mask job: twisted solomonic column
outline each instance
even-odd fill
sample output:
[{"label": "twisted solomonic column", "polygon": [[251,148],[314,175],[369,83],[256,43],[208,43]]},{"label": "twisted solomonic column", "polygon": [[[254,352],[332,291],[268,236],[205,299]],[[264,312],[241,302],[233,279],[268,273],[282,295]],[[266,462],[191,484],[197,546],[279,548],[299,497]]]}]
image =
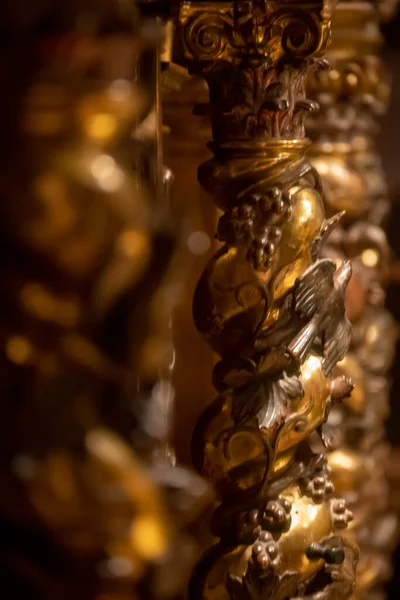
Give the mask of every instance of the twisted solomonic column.
[{"label": "twisted solomonic column", "polygon": [[0,576],[0,598],[58,600],[177,600],[190,575],[198,547],[192,532],[207,502],[208,491],[202,480],[184,469],[172,466],[165,456],[166,384],[157,374],[165,372],[162,350],[166,326],[163,309],[155,320],[153,306],[157,293],[165,300],[165,278],[170,267],[174,236],[161,218],[162,198],[156,195],[152,175],[162,165],[142,132],[155,102],[156,75],[161,37],[156,21],[143,20],[131,1],[85,0],[32,2],[24,8],[12,0],[2,3],[4,36],[0,51],[4,91],[0,99],[2,133],[0,175],[2,187],[0,287],[2,302],[0,321],[1,418],[0,429],[0,520],[2,525]]},{"label": "twisted solomonic column", "polygon": [[350,348],[352,328],[344,312],[345,290],[351,274],[350,262],[338,262],[321,256],[327,237],[340,219],[340,215],[326,219],[319,175],[304,156],[309,145],[304,129],[305,117],[318,106],[306,97],[307,75],[327,65],[321,59],[329,41],[332,6],[329,2],[182,2],[176,12],[177,36],[191,72],[204,76],[210,88],[210,104],[195,109],[210,113],[213,132],[213,158],[199,167],[199,180],[223,212],[216,234],[223,245],[207,265],[195,292],[193,310],[196,327],[220,357],[212,376],[219,395],[200,417],[193,436],[193,460],[199,471],[213,482],[220,498],[212,523],[212,534],[220,539],[198,563],[190,584],[190,599],[230,600],[345,599],[352,595],[358,551],[350,539],[339,534],[353,518],[344,501],[336,498],[323,446],[328,437],[325,423],[331,408],[351,394],[352,384],[345,376],[335,376],[334,369]]},{"label": "twisted solomonic column", "polygon": [[342,405],[333,410],[328,421],[340,446],[329,455],[329,462],[337,491],[346,498],[355,517],[347,533],[360,546],[361,556],[357,572],[356,599],[377,599],[383,596],[382,586],[391,576],[390,554],[397,540],[397,519],[389,508],[389,490],[384,471],[389,449],[384,437],[384,423],[389,411],[389,390],[388,371],[392,362],[399,329],[384,305],[390,253],[383,225],[389,206],[387,188],[375,142],[379,118],[386,108],[390,93],[389,79],[384,65],[376,54],[382,42],[379,26],[380,13],[384,8],[387,17],[388,3],[358,2],[343,2],[338,4],[333,21],[333,41],[328,54],[331,70],[315,74],[309,81],[309,94],[321,105],[320,113],[308,121],[310,135],[313,139],[312,162],[323,180],[327,215],[334,215],[339,209],[347,212],[325,247],[326,255],[340,261],[347,258],[352,260],[353,274],[346,301],[349,317],[353,323],[354,333],[350,351],[334,373],[352,377],[357,389]]}]

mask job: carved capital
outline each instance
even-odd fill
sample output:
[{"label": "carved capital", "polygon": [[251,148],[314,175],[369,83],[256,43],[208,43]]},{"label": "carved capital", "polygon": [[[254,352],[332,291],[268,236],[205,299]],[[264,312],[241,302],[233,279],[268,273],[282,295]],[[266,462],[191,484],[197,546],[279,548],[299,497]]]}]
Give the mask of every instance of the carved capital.
[{"label": "carved capital", "polygon": [[308,70],[324,52],[330,39],[331,2],[294,2],[244,1],[240,2],[205,2],[183,3],[179,9],[178,19],[182,52],[192,72],[200,73],[208,82],[210,89],[210,104],[202,110],[208,110],[212,118],[214,142],[220,145],[227,142],[257,138],[265,140],[304,138],[304,116],[317,107],[305,97],[305,80]]},{"label": "carved capital", "polygon": [[179,22],[183,29],[183,44],[186,58],[191,61],[204,62],[222,60],[240,64],[244,60],[249,61],[266,59],[276,64],[279,60],[289,61],[319,56],[325,52],[330,34],[330,26],[333,2],[329,0],[283,2],[263,0],[242,0],[238,2],[185,2],[180,5]]}]

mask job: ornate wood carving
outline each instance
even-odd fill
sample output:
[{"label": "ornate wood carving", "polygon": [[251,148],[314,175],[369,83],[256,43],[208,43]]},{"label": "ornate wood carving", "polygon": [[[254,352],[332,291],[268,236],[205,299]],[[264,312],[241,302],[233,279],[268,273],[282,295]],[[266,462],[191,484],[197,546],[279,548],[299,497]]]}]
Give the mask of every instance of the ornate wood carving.
[{"label": "ornate wood carving", "polygon": [[309,93],[321,106],[320,112],[309,120],[309,132],[313,139],[312,162],[319,172],[324,186],[327,215],[346,209],[346,213],[325,247],[326,255],[339,260],[352,259],[353,277],[347,293],[347,311],[355,329],[349,354],[337,366],[337,373],[351,378],[357,384],[354,393],[339,407],[334,408],[328,421],[340,446],[328,457],[336,489],[346,498],[355,518],[348,530],[348,535],[359,545],[361,553],[357,574],[356,599],[362,599],[379,592],[391,573],[390,555],[397,538],[397,519],[389,507],[389,490],[384,469],[389,457],[389,449],[384,439],[384,422],[389,412],[389,384],[387,375],[393,358],[399,329],[384,305],[390,253],[383,227],[389,205],[387,188],[374,138],[379,127],[378,120],[385,110],[390,94],[389,78],[384,65],[377,54],[382,41],[378,28],[382,2],[339,3],[333,21],[333,43],[327,54],[333,69],[313,75],[309,82]]},{"label": "ornate wood carving", "polygon": [[4,35],[0,52],[4,90],[0,100],[3,127],[1,174],[3,197],[0,223],[2,256],[0,274],[2,298],[0,367],[2,388],[0,517],[2,525],[0,577],[0,597],[15,600],[25,597],[51,600],[170,599],[179,597],[195,560],[196,546],[189,531],[206,504],[207,488],[200,477],[170,464],[152,452],[164,438],[165,394],[154,365],[163,370],[163,358],[157,350],[166,325],[161,311],[155,324],[151,301],[170,263],[174,237],[162,217],[152,176],[157,167],[156,156],[143,141],[143,127],[154,104],[158,27],[144,29],[132,1],[53,0],[25,5],[7,1],[2,6]]},{"label": "ornate wood carving", "polygon": [[358,549],[339,533],[353,518],[344,500],[336,498],[327,459],[322,448],[328,437],[325,423],[332,407],[350,395],[353,386],[347,377],[335,374],[336,363],[344,358],[351,342],[351,326],[344,311],[344,298],[352,264],[322,257],[326,241],[342,215],[325,218],[320,177],[304,155],[309,145],[304,129],[305,116],[318,107],[305,93],[308,74],[327,68],[322,57],[329,41],[332,5],[328,2],[181,2],[176,18],[183,53],[191,71],[203,77],[209,85],[210,103],[195,110],[210,114],[213,132],[213,158],[199,167],[199,180],[223,211],[216,234],[223,245],[207,265],[195,292],[193,311],[196,326],[220,357],[212,376],[219,395],[203,413],[193,435],[193,461],[200,472],[214,482],[220,500],[212,522],[212,533],[221,540],[197,564],[190,586],[190,599],[277,600],[349,598],[353,592]]}]

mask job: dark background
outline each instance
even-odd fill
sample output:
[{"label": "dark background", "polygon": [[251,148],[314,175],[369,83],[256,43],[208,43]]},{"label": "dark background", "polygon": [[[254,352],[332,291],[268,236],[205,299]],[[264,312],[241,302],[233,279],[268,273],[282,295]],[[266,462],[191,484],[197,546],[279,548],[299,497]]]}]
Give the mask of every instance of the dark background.
[{"label": "dark background", "polygon": [[[387,230],[390,244],[393,250],[393,260],[400,260],[400,15],[389,24],[384,26],[383,30],[386,40],[386,46],[383,53],[383,57],[392,74],[393,84],[393,93],[390,108],[382,123],[379,145],[391,193],[392,205],[391,213],[387,225]],[[398,343],[396,359],[392,371],[393,384],[391,398],[391,415],[387,423],[387,432],[392,445],[400,447],[400,404],[398,400],[400,396],[400,347]],[[389,600],[400,600],[400,546],[394,554],[394,576],[388,588]],[[399,323],[400,321],[400,283],[393,282],[388,289],[387,305]]]}]

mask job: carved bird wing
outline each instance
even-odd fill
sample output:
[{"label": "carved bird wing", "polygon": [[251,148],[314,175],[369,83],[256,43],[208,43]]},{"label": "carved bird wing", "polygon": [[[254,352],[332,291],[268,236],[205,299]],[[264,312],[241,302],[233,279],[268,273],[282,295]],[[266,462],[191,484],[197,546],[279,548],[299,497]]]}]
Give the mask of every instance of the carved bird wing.
[{"label": "carved bird wing", "polygon": [[294,295],[295,311],[299,313],[301,317],[307,318],[311,318],[315,313],[327,300],[330,296],[334,288],[334,282],[333,275],[336,269],[335,264],[328,259],[320,259],[305,272],[302,276],[297,279],[294,289]]},{"label": "carved bird wing", "polygon": [[286,413],[288,401],[300,397],[304,394],[303,388],[300,379],[296,376],[288,377],[284,371],[279,379],[266,378],[264,379],[259,379],[247,386],[243,386],[242,390],[238,392],[237,390],[233,393],[232,416],[236,424],[242,424],[246,423],[257,416],[260,426],[267,426]]},{"label": "carved bird wing", "polygon": [[325,330],[324,353],[324,358],[322,362],[323,370],[325,375],[329,375],[338,362],[343,359],[349,349],[352,338],[352,325],[345,315],[337,322],[335,319]]},{"label": "carved bird wing", "polygon": [[322,249],[324,245],[331,233],[338,223],[342,218],[346,211],[343,211],[338,213],[329,219],[324,221],[318,234],[311,244],[310,249],[313,260],[317,260],[320,256]]},{"label": "carved bird wing", "polygon": [[304,396],[304,391],[300,379],[296,376],[288,377],[284,371],[282,377],[278,380],[269,382],[268,379],[265,383],[265,402],[257,417],[259,423],[259,427],[269,428],[280,419],[286,417],[289,401]]}]

